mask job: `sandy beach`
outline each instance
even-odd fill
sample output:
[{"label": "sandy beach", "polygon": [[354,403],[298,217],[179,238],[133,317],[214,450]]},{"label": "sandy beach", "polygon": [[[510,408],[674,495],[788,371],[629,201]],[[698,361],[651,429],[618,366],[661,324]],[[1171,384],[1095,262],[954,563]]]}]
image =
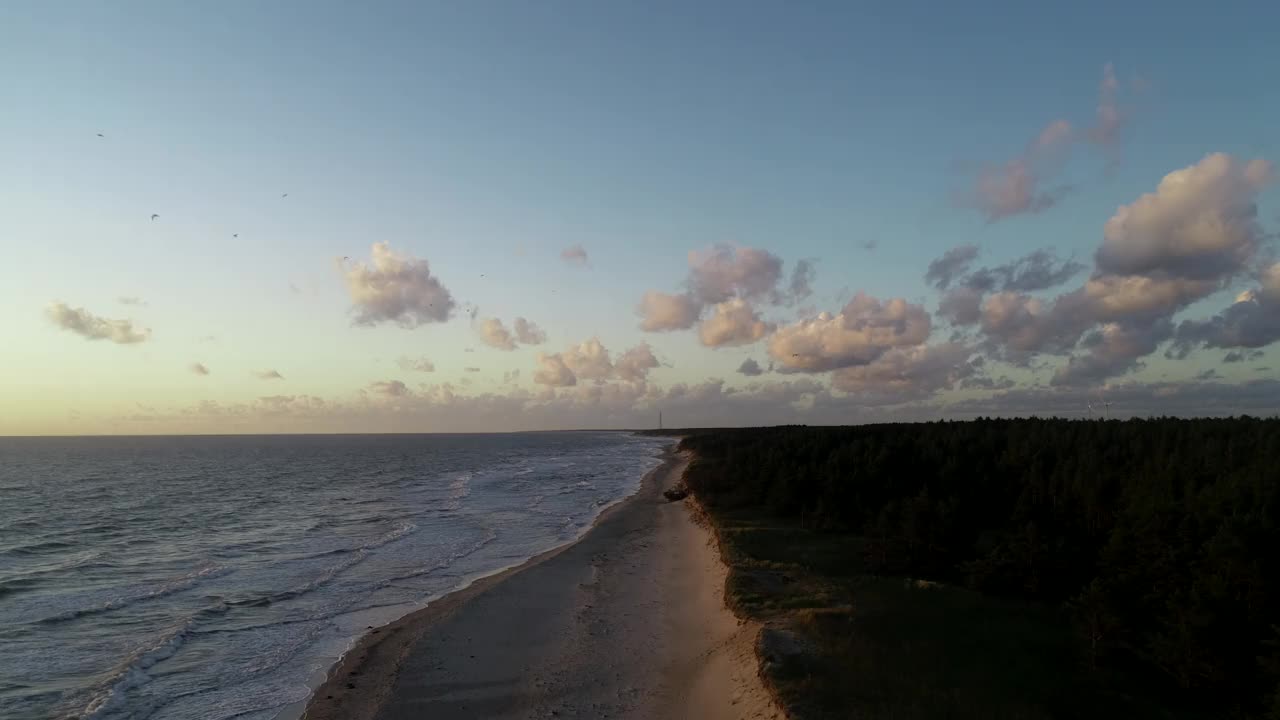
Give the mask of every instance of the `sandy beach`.
[{"label": "sandy beach", "polygon": [[371,631],[337,664],[304,711],[306,720],[369,720],[567,717],[733,719],[782,717],[759,680],[753,647],[759,626],[736,619],[723,603],[725,570],[708,530],[698,524],[686,503],[667,503],[660,492],[679,481],[688,458],[669,452],[661,466],[646,476],[637,494],[604,512],[593,528],[575,543],[543,554],[518,567],[477,582],[387,626]]}]

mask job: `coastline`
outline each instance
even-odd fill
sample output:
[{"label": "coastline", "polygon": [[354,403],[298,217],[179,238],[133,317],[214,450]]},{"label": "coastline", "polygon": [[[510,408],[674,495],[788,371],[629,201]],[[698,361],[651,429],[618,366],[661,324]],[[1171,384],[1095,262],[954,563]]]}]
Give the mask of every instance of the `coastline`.
[{"label": "coastline", "polygon": [[740,718],[782,716],[759,681],[754,645],[758,626],[740,621],[723,605],[725,568],[707,528],[697,525],[685,503],[665,503],[660,492],[680,480],[689,457],[666,447],[660,465],[646,474],[635,493],[605,508],[582,537],[478,580],[390,623],[368,631],[331,668],[298,717],[308,720],[392,720],[428,714],[437,718],[567,716]]}]

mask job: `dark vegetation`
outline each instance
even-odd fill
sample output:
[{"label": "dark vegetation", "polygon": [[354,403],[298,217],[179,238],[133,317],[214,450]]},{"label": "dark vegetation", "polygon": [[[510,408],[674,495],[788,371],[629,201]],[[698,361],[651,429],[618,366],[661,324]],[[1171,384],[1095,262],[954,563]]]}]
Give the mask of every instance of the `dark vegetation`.
[{"label": "dark vegetation", "polygon": [[729,598],[739,612],[768,621],[782,646],[808,647],[808,653],[763,648],[770,678],[794,714],[809,717],[1149,717],[1280,718],[1280,420],[1239,419],[1098,421],[1008,420],[831,428],[789,427],[687,433],[681,447],[696,452],[686,483],[711,518],[730,563]]}]

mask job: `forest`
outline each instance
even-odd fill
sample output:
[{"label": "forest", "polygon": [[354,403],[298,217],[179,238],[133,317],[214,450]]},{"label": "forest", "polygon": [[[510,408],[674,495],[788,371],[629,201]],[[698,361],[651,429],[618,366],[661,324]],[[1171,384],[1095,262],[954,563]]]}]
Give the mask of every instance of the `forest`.
[{"label": "forest", "polygon": [[1139,419],[1126,421],[1031,419],[837,427],[785,427],[691,432],[680,443],[697,457],[685,478],[692,492],[710,512],[752,507],[819,533],[858,535],[861,557],[847,559],[875,575],[923,578],[1052,607],[1075,628],[1080,663],[1090,668],[1124,667],[1138,672],[1182,703],[1231,711],[1230,716],[1280,718],[1280,420],[1242,417],[1225,419]]}]

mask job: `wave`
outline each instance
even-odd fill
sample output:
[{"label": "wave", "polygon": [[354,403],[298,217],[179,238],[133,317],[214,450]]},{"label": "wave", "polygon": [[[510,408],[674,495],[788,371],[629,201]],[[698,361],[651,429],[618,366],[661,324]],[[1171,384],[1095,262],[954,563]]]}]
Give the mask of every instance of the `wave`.
[{"label": "wave", "polygon": [[[147,672],[151,667],[175,654],[185,641],[195,623],[194,618],[189,618],[167,632],[134,650],[108,674],[107,678],[89,691],[89,698],[80,710],[72,715],[81,720],[105,720],[117,710],[122,710],[127,692],[150,681],[151,677]],[[131,714],[137,708],[130,708]]]},{"label": "wave", "polygon": [[243,607],[254,607],[265,606],[295,598],[313,591],[325,585],[341,573],[366,559],[371,551],[383,547],[399,540],[416,531],[418,526],[410,522],[400,522],[391,530],[361,546],[341,552],[331,551],[313,556],[318,557],[350,554],[349,558],[327,568],[318,576],[297,587],[249,599],[228,601],[227,605]]},{"label": "wave", "polygon": [[148,590],[120,596],[93,607],[73,609],[37,620],[38,624],[55,624],[115,610],[137,603],[169,595],[189,589],[203,581],[226,573],[230,569],[224,566],[212,565],[166,582],[158,587]]}]

